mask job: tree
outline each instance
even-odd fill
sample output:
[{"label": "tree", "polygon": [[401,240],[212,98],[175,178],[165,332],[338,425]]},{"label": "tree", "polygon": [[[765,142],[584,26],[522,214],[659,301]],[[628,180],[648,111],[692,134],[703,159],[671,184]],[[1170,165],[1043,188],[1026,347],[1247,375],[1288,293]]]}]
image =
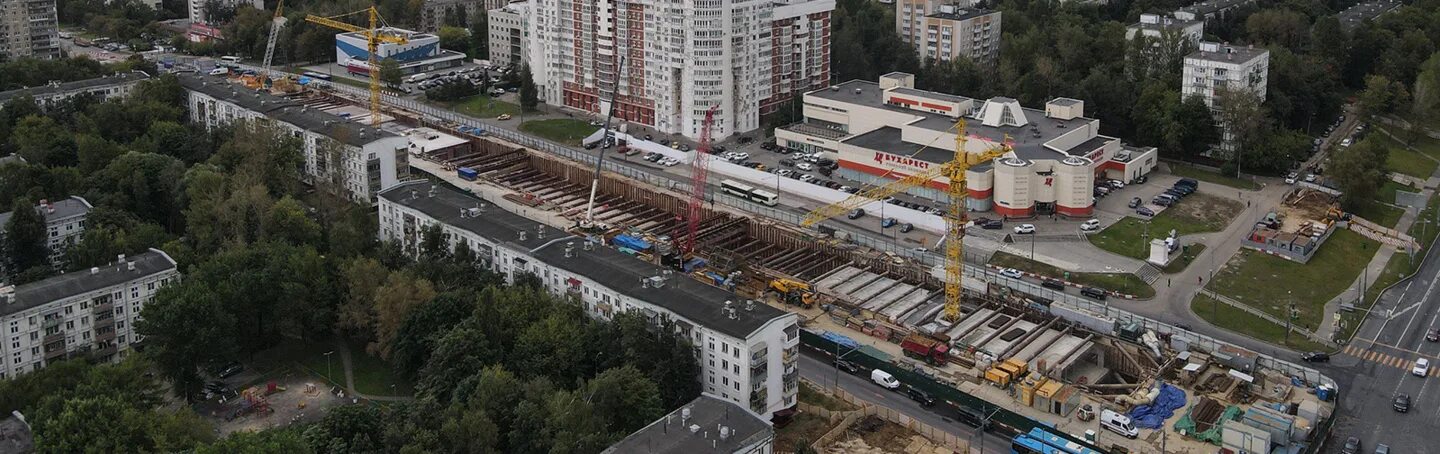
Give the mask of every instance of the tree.
[{"label": "tree", "polygon": [[319,246],[321,234],[319,225],[308,216],[307,208],[298,201],[287,195],[272,205],[263,222],[264,237],[268,239],[285,241],[295,245],[302,245]]},{"label": "tree", "polygon": [[395,336],[400,326],[413,309],[422,304],[435,298],[436,292],[429,281],[403,272],[389,274],[384,285],[376,289],[375,302],[376,321],[375,326],[375,340],[366,349],[384,359],[390,359],[394,344]]},{"label": "tree", "polygon": [[1380,188],[1389,177],[1385,165],[1389,149],[1380,145],[1374,140],[1363,140],[1359,143],[1348,147],[1339,148],[1330,159],[1331,163],[1326,167],[1338,182],[1343,193],[1341,203],[1348,210],[1353,210],[1370,203]]},{"label": "tree", "polygon": [[469,35],[472,41],[471,48],[477,57],[481,59],[489,59],[488,40],[488,35],[489,31],[488,24],[488,13],[482,9],[479,16],[473,19],[469,24]]},{"label": "tree", "polygon": [[475,303],[470,296],[457,292],[446,292],[439,295],[426,304],[422,305],[409,313],[396,331],[393,343],[391,361],[398,373],[409,378],[414,378],[421,368],[427,363],[439,337],[471,315]]},{"label": "tree", "polygon": [[448,26],[443,26],[438,30],[439,44],[442,49],[446,49],[469,54],[471,42],[470,30],[462,27]]},{"label": "tree", "polygon": [[1186,157],[1197,157],[1219,143],[1221,139],[1221,131],[1215,122],[1214,117],[1209,108],[1200,96],[1191,96],[1182,101],[1174,113],[1173,120],[1177,130],[1175,137],[1178,142],[1170,144],[1171,149],[1182,152]]},{"label": "tree", "polygon": [[1308,19],[1299,12],[1289,9],[1272,8],[1257,12],[1248,17],[1245,24],[1248,36],[1257,43],[1278,45],[1291,49],[1297,49],[1304,45],[1310,33],[1310,27]]},{"label": "tree", "polygon": [[1267,112],[1256,93],[1246,88],[1218,89],[1214,102],[1217,107],[1219,123],[1228,136],[1228,146],[1232,159],[1239,156],[1239,151],[1256,143],[1263,132],[1268,130],[1270,125]]},{"label": "tree", "polygon": [[601,373],[587,383],[586,391],[596,416],[605,424],[604,430],[608,432],[629,433],[650,423],[664,414],[660,400],[658,387],[639,370],[632,366],[626,366],[618,368],[609,369]]},{"label": "tree", "polygon": [[379,77],[382,82],[392,87],[398,86],[403,83],[403,74],[400,69],[398,61],[390,57],[382,59],[379,63]]},{"label": "tree", "polygon": [[523,64],[518,72],[520,80],[519,96],[522,109],[528,112],[535,112],[539,103],[538,94],[538,90],[534,82],[532,73],[527,64]]},{"label": "tree", "polygon": [[1396,100],[1395,84],[1385,77],[1378,75],[1372,75],[1365,78],[1365,88],[1359,97],[1359,106],[1364,115],[1378,115],[1385,114],[1390,112]]},{"label": "tree", "polygon": [[4,226],[5,230],[4,245],[7,269],[14,273],[24,272],[33,268],[50,267],[47,230],[44,218],[36,208],[33,200],[17,197],[10,206],[11,216]]},{"label": "tree", "polygon": [[236,341],[235,319],[223,304],[221,296],[201,286],[182,281],[182,283],[163,287],[146,306],[143,319],[136,323],[136,331],[146,338],[145,356],[154,361],[161,374],[170,382],[176,393],[191,401],[200,390],[204,380],[197,366],[231,358],[241,350]]},{"label": "tree", "polygon": [[379,287],[385,282],[389,272],[381,263],[372,258],[356,257],[347,261],[341,266],[340,273],[345,294],[337,310],[336,331],[345,333],[352,338],[371,340],[375,332],[374,322],[375,318],[375,296]]},{"label": "tree", "polygon": [[185,170],[184,163],[172,157],[150,153],[129,152],[116,158],[100,171],[94,174],[88,199],[98,204],[119,208],[134,214],[140,219],[167,226],[173,231],[179,230],[183,188],[181,184]]},{"label": "tree", "polygon": [[122,147],[101,137],[90,134],[84,134],[78,136],[75,140],[78,163],[78,167],[83,173],[92,174],[99,171],[105,167],[114,159],[123,153]]},{"label": "tree", "polygon": [[10,138],[14,145],[16,152],[31,163],[49,166],[70,166],[76,163],[76,147],[73,136],[54,120],[48,117],[32,116],[21,119],[12,130]]},{"label": "tree", "polygon": [[1420,66],[1420,70],[1411,90],[1411,98],[1410,113],[1414,119],[1433,118],[1440,113],[1440,52],[1433,54]]},{"label": "tree", "polygon": [[480,93],[479,87],[470,81],[465,79],[456,79],[445,82],[434,88],[425,91],[425,97],[431,100],[446,102],[457,101],[474,96]]}]

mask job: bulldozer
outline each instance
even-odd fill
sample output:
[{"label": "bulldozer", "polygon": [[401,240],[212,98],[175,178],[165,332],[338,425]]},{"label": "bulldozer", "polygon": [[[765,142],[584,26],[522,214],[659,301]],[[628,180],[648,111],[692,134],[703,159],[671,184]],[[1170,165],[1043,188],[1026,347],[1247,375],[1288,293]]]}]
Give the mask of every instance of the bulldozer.
[{"label": "bulldozer", "polygon": [[769,285],[769,290],[779,295],[786,304],[802,306],[807,309],[813,307],[815,301],[816,295],[809,284],[791,279],[780,278],[772,280]]}]

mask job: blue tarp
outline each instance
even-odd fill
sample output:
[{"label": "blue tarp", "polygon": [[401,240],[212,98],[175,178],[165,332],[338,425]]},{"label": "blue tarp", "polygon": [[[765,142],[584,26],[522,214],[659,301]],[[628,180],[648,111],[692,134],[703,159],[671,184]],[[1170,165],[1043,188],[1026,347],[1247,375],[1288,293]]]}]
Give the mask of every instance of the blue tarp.
[{"label": "blue tarp", "polygon": [[851,349],[859,348],[859,343],[843,335],[827,331],[822,334],[822,337],[826,339],[841,345],[842,346]]},{"label": "blue tarp", "polygon": [[1172,416],[1176,410],[1184,407],[1186,400],[1184,391],[1167,384],[1162,384],[1159,394],[1152,404],[1138,406],[1129,411],[1129,416],[1136,428],[1156,429],[1161,428],[1165,420]]},{"label": "blue tarp", "polygon": [[651,246],[649,242],[637,237],[622,234],[614,237],[612,241],[616,246],[623,247],[638,251],[643,251],[648,250]]}]

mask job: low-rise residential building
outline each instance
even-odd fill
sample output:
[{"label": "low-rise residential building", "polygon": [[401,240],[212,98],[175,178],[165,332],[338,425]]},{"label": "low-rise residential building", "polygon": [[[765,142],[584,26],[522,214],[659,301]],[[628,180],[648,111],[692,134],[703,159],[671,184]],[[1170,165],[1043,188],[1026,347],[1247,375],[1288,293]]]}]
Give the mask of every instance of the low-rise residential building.
[{"label": "low-rise residential building", "polygon": [[[1015,217],[1056,214],[1087,217],[1094,211],[1093,187],[1097,177],[1129,181],[1154,169],[1157,159],[1155,148],[1123,150],[1120,139],[1099,134],[1099,120],[1085,117],[1084,101],[1067,98],[1054,98],[1042,109],[1023,108],[1017,100],[1000,97],[981,99],[914,89],[914,75],[896,72],[881,76],[878,82],[855,80],[805,94],[802,122],[776,129],[777,145],[805,152],[821,152],[838,163],[839,176],[869,184],[884,184],[953,160],[957,121],[966,120],[965,153],[979,154],[1007,144],[1014,151],[991,162],[972,167],[966,174],[967,208],[972,211],[994,211],[997,215]],[[948,202],[949,179],[941,177],[911,191],[914,195]]]},{"label": "low-rise residential building", "polygon": [[929,60],[949,61],[963,57],[984,65],[992,65],[998,61],[1001,37],[1001,12],[939,0],[901,0],[896,6],[896,30],[902,41],[913,47],[922,62]]},{"label": "low-rise residential building", "polygon": [[704,283],[604,245],[551,228],[539,222],[499,208],[452,188],[415,180],[381,192],[378,211],[380,240],[399,242],[403,250],[416,252],[426,227],[439,225],[452,248],[462,243],[475,252],[482,266],[512,281],[527,272],[539,278],[550,292],[580,305],[593,318],[608,319],[621,312],[640,311],[656,322],[667,320],[695,346],[704,390],[765,417],[797,405],[799,325],[797,316],[760,303],[748,302],[731,292]]},{"label": "low-rise residential building", "polygon": [[468,28],[470,24],[485,15],[486,11],[502,7],[508,0],[425,0],[421,6],[420,15],[419,30],[428,33],[438,33],[441,27],[449,25]]},{"label": "low-rise residential building", "polygon": [[496,9],[489,10],[487,19],[489,28],[488,33],[489,60],[496,65],[511,65],[517,68],[528,62],[528,9],[530,4],[527,0],[508,4]]},{"label": "low-rise residential building", "polygon": [[[63,265],[66,249],[79,242],[86,227],[86,220],[90,211],[94,207],[86,200],[76,195],[66,199],[52,202],[42,199],[35,208],[45,220],[48,241],[46,245],[50,253],[49,257],[50,263],[58,267]],[[0,213],[0,226],[8,225],[13,212]],[[0,277],[6,276],[11,272],[19,272],[24,270],[5,270],[4,261],[0,259]],[[0,227],[0,244],[4,243],[6,232]]]},{"label": "low-rise residential building", "polygon": [[1177,19],[1185,21],[1209,21],[1229,16],[1236,10],[1246,5],[1253,4],[1257,0],[1205,0],[1176,10],[1172,15]]},{"label": "low-rise residential building", "polygon": [[243,6],[248,6],[257,9],[265,9],[263,0],[187,0],[189,18],[191,22],[211,25],[215,25],[219,23],[211,9],[214,8],[221,8],[229,10],[237,9]]},{"label": "low-rise residential building", "polygon": [[1227,89],[1245,89],[1250,91],[1263,101],[1267,93],[1269,53],[1268,49],[1251,46],[1232,46],[1227,44],[1208,42],[1200,42],[1198,50],[1185,57],[1182,75],[1182,97],[1201,96],[1209,107],[1214,108],[1218,92]]},{"label": "low-rise residential building", "polygon": [[1157,40],[1156,45],[1173,40],[1196,45],[1203,39],[1204,27],[1204,22],[1199,20],[1183,20],[1158,14],[1141,14],[1139,21],[1127,27],[1126,36],[1127,40],[1134,40],[1138,36]]},{"label": "low-rise residential building", "polygon": [[64,274],[28,284],[0,287],[0,360],[0,380],[44,368],[49,363],[84,354],[98,361],[117,361],[126,356],[134,345],[142,340],[133,330],[143,308],[162,287],[179,279],[176,262],[163,251],[152,249],[132,257],[120,256],[112,264]]},{"label": "low-rise residential building", "polygon": [[218,77],[189,74],[179,74],[179,81],[189,94],[187,104],[191,121],[209,128],[231,123],[237,120],[264,120],[283,127],[303,142],[304,176],[306,182],[345,196],[359,203],[373,204],[377,193],[409,177],[408,155],[409,139],[396,134],[359,123],[367,118],[343,117],[315,108],[310,108],[299,102],[248,89]]},{"label": "low-rise residential building", "polygon": [[93,95],[96,102],[103,102],[112,99],[122,99],[128,96],[140,82],[150,79],[150,75],[142,71],[124,72],[90,79],[68,82],[54,82],[44,85],[0,92],[0,109],[12,99],[29,95],[43,109],[65,100],[83,95]]},{"label": "low-rise residential building", "polygon": [[705,453],[728,454],[771,454],[776,433],[770,422],[747,409],[710,393],[703,394],[680,408],[646,426],[607,448],[601,454],[690,454]]}]

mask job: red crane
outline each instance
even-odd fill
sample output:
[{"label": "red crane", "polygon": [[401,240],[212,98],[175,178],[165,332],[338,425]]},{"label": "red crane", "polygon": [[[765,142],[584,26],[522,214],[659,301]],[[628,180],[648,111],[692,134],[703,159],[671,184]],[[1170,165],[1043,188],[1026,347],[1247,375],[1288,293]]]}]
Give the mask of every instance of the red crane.
[{"label": "red crane", "polygon": [[687,212],[687,227],[685,241],[681,251],[686,254],[693,254],[697,245],[697,233],[702,214],[702,208],[705,200],[706,184],[708,173],[708,160],[706,155],[710,154],[712,129],[714,117],[718,104],[707,110],[702,125],[701,135],[692,164],[692,176],[691,180],[692,190]]}]

